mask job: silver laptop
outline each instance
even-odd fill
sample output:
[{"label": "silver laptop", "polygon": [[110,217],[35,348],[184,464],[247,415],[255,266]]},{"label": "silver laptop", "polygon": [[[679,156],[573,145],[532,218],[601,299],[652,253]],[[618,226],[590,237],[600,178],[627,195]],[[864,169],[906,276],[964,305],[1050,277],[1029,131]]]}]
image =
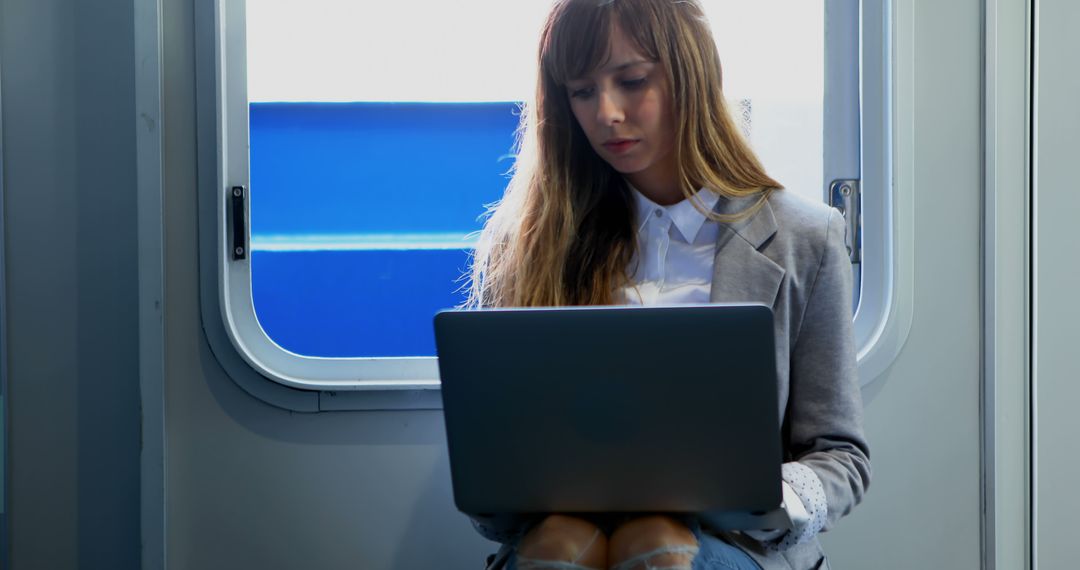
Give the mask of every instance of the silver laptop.
[{"label": "silver laptop", "polygon": [[434,320],[454,497],[457,508],[470,515],[487,516],[510,513],[664,512],[697,514],[715,528],[786,528],[791,525],[781,506],[781,449],[772,312],[766,305],[711,305],[656,307],[593,307],[443,311]]}]

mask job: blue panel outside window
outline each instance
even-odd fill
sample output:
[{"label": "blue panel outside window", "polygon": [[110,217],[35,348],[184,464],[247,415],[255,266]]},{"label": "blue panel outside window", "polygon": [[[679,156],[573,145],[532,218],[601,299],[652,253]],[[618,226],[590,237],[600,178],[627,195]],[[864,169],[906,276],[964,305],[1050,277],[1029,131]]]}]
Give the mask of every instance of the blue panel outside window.
[{"label": "blue panel outside window", "polygon": [[517,103],[250,103],[250,141],[253,299],[258,320],[270,338],[289,351],[312,357],[434,356],[431,318],[436,311],[464,301],[462,275],[468,265],[469,234],[480,229],[484,205],[497,200],[505,188],[518,112]]}]

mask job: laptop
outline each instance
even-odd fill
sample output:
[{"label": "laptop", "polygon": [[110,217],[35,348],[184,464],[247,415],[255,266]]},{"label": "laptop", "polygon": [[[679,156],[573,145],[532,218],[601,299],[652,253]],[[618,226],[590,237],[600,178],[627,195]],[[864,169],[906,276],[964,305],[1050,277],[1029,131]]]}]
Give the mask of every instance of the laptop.
[{"label": "laptop", "polygon": [[781,505],[781,449],[772,309],[751,303],[635,307],[579,307],[442,311],[434,320],[453,492],[457,508],[467,514],[483,517],[511,513],[653,512],[694,514],[716,529],[790,528],[790,522]]}]

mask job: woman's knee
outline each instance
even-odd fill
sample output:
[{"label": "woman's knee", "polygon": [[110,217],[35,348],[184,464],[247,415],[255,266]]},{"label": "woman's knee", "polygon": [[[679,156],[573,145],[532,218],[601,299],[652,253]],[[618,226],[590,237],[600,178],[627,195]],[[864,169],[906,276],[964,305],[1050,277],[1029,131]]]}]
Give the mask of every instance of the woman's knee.
[{"label": "woman's knee", "polygon": [[644,568],[657,566],[672,567],[689,567],[699,547],[697,539],[687,526],[671,517],[657,515],[633,519],[622,525],[612,534],[608,542],[608,560],[613,568]]},{"label": "woman's knee", "polygon": [[597,526],[583,519],[565,515],[550,515],[527,533],[522,539],[517,548],[518,556],[529,559],[568,562],[591,568],[606,568],[607,539]]}]

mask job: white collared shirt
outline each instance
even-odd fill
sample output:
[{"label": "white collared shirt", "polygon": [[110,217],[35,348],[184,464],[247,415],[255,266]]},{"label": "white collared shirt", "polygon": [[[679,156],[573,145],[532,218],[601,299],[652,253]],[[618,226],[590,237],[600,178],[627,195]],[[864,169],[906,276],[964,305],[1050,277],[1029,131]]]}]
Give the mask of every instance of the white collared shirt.
[{"label": "white collared shirt", "polygon": [[[719,233],[718,222],[708,219],[688,199],[669,206],[659,206],[631,186],[636,204],[636,220],[638,251],[630,266],[632,285],[623,289],[623,300],[626,304],[639,305],[705,303],[709,302],[716,244]],[[707,210],[711,211],[719,199],[719,194],[704,188],[695,196]]]}]

